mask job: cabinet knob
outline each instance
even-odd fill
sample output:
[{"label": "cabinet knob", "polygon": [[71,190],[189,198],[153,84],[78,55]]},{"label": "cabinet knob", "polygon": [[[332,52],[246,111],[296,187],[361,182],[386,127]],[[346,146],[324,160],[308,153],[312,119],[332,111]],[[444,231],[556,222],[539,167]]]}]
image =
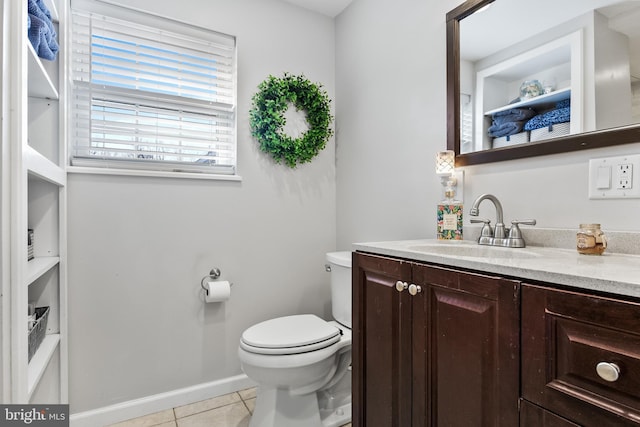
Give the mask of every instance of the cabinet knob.
[{"label": "cabinet knob", "polygon": [[408,288],[409,285],[405,282],[399,281],[397,281],[395,286],[397,291],[400,292]]},{"label": "cabinet knob", "polygon": [[414,296],[422,291],[421,287],[419,285],[411,284],[410,286],[409,284],[408,290],[411,295]]},{"label": "cabinet knob", "polygon": [[599,376],[605,381],[614,382],[618,380],[620,375],[620,369],[618,365],[614,363],[606,362],[601,362],[596,365],[596,371]]}]

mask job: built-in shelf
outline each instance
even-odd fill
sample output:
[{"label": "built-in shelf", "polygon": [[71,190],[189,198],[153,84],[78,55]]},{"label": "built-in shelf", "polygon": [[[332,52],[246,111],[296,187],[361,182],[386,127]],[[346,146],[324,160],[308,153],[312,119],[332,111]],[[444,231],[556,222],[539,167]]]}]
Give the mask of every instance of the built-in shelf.
[{"label": "built-in shelf", "polygon": [[484,115],[489,116],[499,112],[517,108],[535,107],[540,105],[551,104],[570,98],[571,94],[571,87],[560,89],[552,92],[507,105],[485,112]]},{"label": "built-in shelf", "polygon": [[30,285],[47,272],[52,268],[59,264],[61,258],[57,257],[36,257],[28,262],[27,267],[28,267],[27,278],[27,285]]},{"label": "built-in shelf", "polygon": [[[54,61],[39,58],[27,35],[28,3],[23,0],[10,0],[13,7],[5,8],[5,21],[24,24],[4,26],[4,38],[15,43],[17,49],[6,49],[7,60],[3,72],[3,79],[14,89],[6,91],[7,105],[12,105],[13,113],[4,118],[3,126],[11,137],[5,142],[11,154],[8,165],[9,177],[7,191],[0,192],[4,215],[6,209],[8,217],[2,231],[8,231],[7,251],[2,251],[2,265],[11,269],[11,279],[5,297],[0,299],[0,312],[5,313],[2,322],[4,332],[2,348],[3,370],[0,380],[3,391],[3,403],[12,404],[40,403],[57,404],[68,402],[67,278],[66,261],[66,149],[67,133],[65,121],[65,78],[68,72],[64,66],[69,49],[66,37],[69,32],[68,21],[70,2],[66,0],[42,0],[51,13],[60,48]],[[44,338],[29,361],[28,307],[30,303],[50,309]],[[30,226],[38,237],[36,254],[45,255],[28,260],[27,236]]]},{"label": "built-in shelf", "polygon": [[[492,115],[501,112],[516,108],[531,108],[540,113],[553,108],[560,100],[571,99],[570,124],[570,134],[581,132],[583,128],[583,76],[584,65],[583,34],[582,29],[575,29],[567,34],[564,30],[550,36],[537,36],[514,45],[496,54],[490,55],[476,62],[473,120],[473,138],[467,152],[480,151],[495,148],[493,139],[489,134],[488,129],[492,124]],[[510,103],[519,93],[523,82],[537,80],[541,82],[553,82],[559,89],[550,93],[521,101]],[[471,78],[467,83],[472,84]]]},{"label": "built-in shelf", "polygon": [[59,94],[41,60],[37,55],[30,42],[27,41],[28,51],[28,95],[34,97],[52,99],[59,99]]},{"label": "built-in shelf", "polygon": [[28,387],[27,389],[30,398],[45,371],[60,342],[60,334],[47,334],[30,361],[28,365]]},{"label": "built-in shelf", "polygon": [[30,175],[34,176],[59,186],[66,186],[66,174],[65,170],[48,159],[31,147],[29,145],[25,150],[25,160],[27,169]]}]

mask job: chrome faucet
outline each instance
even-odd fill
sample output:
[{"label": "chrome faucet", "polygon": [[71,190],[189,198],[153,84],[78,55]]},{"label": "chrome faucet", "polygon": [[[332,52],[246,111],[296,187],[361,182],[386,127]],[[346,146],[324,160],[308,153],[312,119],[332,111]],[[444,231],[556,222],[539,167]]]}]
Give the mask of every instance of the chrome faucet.
[{"label": "chrome faucet", "polygon": [[500,202],[497,197],[491,194],[481,194],[474,202],[470,211],[470,216],[478,216],[479,212],[479,206],[482,201],[486,199],[490,200],[494,204],[496,212],[496,220],[495,229],[491,232],[490,220],[477,220],[471,219],[471,222],[484,222],[483,230],[481,232],[481,236],[478,242],[480,244],[489,245],[502,246],[505,238],[505,227],[503,221],[503,210]]},{"label": "chrome faucet", "polygon": [[483,200],[488,199],[494,204],[496,212],[496,220],[495,229],[491,229],[490,220],[484,219],[476,219],[472,218],[469,222],[476,223],[484,223],[478,240],[478,244],[483,245],[499,246],[515,248],[521,248],[526,246],[520,229],[518,224],[535,225],[537,220],[512,220],[510,228],[505,228],[503,221],[503,210],[500,202],[497,197],[491,194],[481,194],[474,202],[469,212],[471,216],[478,216],[479,212],[479,205]]}]

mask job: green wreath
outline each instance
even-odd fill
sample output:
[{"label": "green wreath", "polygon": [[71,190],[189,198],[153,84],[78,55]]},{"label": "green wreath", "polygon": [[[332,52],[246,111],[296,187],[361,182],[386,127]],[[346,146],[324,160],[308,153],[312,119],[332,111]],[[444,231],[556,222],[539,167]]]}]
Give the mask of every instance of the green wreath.
[{"label": "green wreath", "polygon": [[[294,76],[285,73],[282,78],[277,78],[271,75],[258,86],[259,91],[252,98],[253,104],[250,114],[250,120],[252,135],[258,140],[261,150],[271,154],[277,163],[283,162],[291,168],[295,168],[298,163],[302,164],[308,162],[322,150],[333,133],[330,127],[333,117],[330,112],[330,99],[320,84],[313,84],[302,75]],[[282,131],[286,121],[284,114],[291,104],[299,110],[305,111],[309,129],[298,138],[293,138]]]}]

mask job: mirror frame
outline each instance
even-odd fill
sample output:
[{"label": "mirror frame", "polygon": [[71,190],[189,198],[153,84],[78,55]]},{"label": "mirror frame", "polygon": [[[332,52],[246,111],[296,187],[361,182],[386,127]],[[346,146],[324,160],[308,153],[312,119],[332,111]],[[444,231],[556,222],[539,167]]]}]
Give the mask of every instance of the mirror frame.
[{"label": "mirror frame", "polygon": [[640,142],[640,125],[633,125],[564,136],[516,146],[485,150],[461,154],[460,149],[460,21],[496,0],[468,0],[446,14],[447,70],[447,149],[456,152],[456,166],[462,166],[480,164],[554,154]]}]

